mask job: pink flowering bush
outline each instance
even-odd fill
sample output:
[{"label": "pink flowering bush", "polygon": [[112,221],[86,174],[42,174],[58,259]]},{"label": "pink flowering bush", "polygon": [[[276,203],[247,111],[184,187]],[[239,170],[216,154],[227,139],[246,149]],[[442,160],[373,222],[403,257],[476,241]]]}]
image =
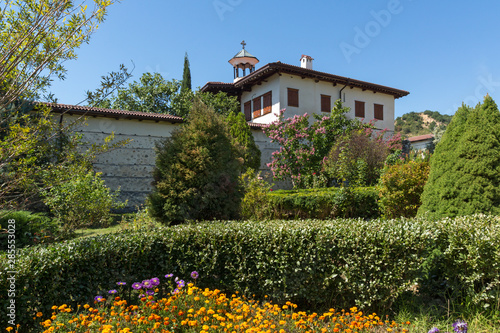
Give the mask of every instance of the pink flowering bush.
[{"label": "pink flowering bush", "polygon": [[315,121],[310,125],[308,114],[294,116],[290,118],[285,118],[285,109],[280,111],[278,120],[266,126],[263,131],[273,142],[277,142],[281,147],[272,154],[272,160],[268,165],[271,169],[274,179],[279,180],[291,179],[295,188],[306,188],[315,182],[314,176],[321,174],[323,160],[335,143],[337,139],[346,133],[356,129],[362,129],[366,127],[358,119],[350,120],[345,115],[350,109],[342,107],[342,103],[338,100],[329,116],[325,116],[313,114]]}]

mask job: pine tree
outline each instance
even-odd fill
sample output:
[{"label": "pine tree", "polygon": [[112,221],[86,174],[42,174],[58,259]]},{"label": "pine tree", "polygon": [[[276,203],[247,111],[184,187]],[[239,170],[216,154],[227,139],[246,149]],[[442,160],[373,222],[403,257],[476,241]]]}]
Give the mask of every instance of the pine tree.
[{"label": "pine tree", "polygon": [[431,168],[429,178],[422,195],[422,205],[419,210],[419,215],[427,212],[432,217],[450,217],[480,213],[500,214],[500,113],[496,104],[490,96],[486,96],[483,103],[471,108],[464,105],[458,109],[431,158]]},{"label": "pine tree", "polygon": [[188,220],[233,219],[237,217],[242,196],[242,190],[238,180],[241,169],[236,148],[232,145],[228,127],[223,118],[198,100],[195,100],[194,105],[185,124],[168,138],[157,145],[157,156],[155,168],[153,172],[154,182],[154,190],[148,198],[148,205],[151,215],[164,224],[178,224]]},{"label": "pine tree", "polygon": [[192,90],[191,83],[190,63],[189,62],[187,52],[186,52],[184,61],[183,78],[182,82],[181,91],[190,90]]}]

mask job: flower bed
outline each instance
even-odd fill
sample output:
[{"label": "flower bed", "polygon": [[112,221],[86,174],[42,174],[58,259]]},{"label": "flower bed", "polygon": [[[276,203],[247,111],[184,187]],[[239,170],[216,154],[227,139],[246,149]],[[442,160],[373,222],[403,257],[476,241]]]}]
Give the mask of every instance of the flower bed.
[{"label": "flower bed", "polygon": [[[125,282],[117,282],[120,291],[113,289],[108,292],[110,297],[96,296],[93,307],[88,304],[77,307],[76,311],[67,305],[53,306],[51,317],[40,322],[45,332],[63,331],[68,332],[101,332],[105,333],[120,332],[198,332],[202,333],[217,332],[342,332],[408,332],[409,322],[398,324],[393,321],[383,320],[375,314],[365,314],[354,307],[346,311],[337,311],[333,309],[321,314],[296,311],[296,305],[288,301],[280,306],[268,301],[261,303],[239,296],[237,292],[230,297],[218,290],[203,289],[196,287],[194,283],[185,284],[183,280],[175,278],[175,284],[171,283],[173,275],[169,274],[165,276],[167,283],[160,284],[160,279],[156,278],[133,283],[132,296],[138,296],[137,302],[129,303],[118,294],[125,293]],[[198,272],[192,272],[191,277],[198,278]],[[41,318],[43,314],[39,313],[37,317]]]}]

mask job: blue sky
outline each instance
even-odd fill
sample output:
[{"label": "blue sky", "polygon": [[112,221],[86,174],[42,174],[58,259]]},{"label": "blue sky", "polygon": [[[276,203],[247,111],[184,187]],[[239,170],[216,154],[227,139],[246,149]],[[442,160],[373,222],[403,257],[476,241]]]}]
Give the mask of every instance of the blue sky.
[{"label": "blue sky", "polygon": [[309,1],[247,0],[124,0],[111,7],[106,21],[102,24],[89,43],[78,50],[78,59],[64,64],[68,70],[66,81],[54,82],[51,90],[62,104],[77,104],[84,99],[86,90],[95,90],[99,85],[101,76],[117,69],[122,63],[131,68],[135,64],[132,80],[138,80],[143,72],[160,72],[167,80],[182,79],[184,53],[188,52],[191,68],[193,88],[200,87],[209,81],[233,82],[233,69],[227,61],[241,49],[240,41],[245,40],[247,50],[261,61],[256,67],[278,61],[298,66],[301,54],[310,55],[315,59],[313,65],[315,70],[353,78],[409,91],[410,95],[396,100],[396,116],[413,111],[431,110],[452,115],[462,102],[474,106],[488,93],[500,105],[500,28],[497,23],[500,10],[500,1],[489,1],[381,0],[365,1],[357,0]]}]

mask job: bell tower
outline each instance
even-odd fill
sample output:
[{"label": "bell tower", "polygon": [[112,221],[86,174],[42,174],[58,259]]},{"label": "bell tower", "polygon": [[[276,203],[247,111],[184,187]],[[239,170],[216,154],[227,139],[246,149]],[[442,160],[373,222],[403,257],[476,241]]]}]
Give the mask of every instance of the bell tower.
[{"label": "bell tower", "polygon": [[[248,74],[252,73],[255,69],[255,65],[260,61],[256,57],[252,55],[247,51],[245,49],[245,45],[246,45],[245,41],[240,42],[242,46],[242,50],[236,54],[233,58],[228,61],[233,66],[234,72],[234,82],[238,81],[243,77],[247,75],[246,70],[249,70]],[[240,78],[240,68],[242,71],[242,75]]]}]

